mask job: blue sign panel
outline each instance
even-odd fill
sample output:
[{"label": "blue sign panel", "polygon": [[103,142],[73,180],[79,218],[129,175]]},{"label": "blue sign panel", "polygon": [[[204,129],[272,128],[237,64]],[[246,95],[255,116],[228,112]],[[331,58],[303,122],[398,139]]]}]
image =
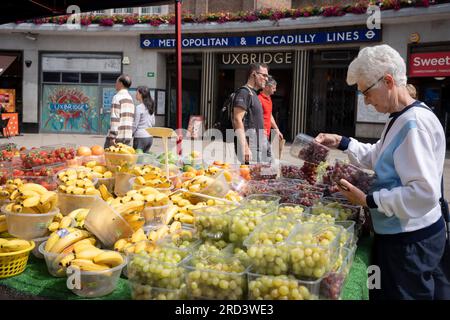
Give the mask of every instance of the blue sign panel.
[{"label": "blue sign panel", "polygon": [[[219,36],[201,37],[192,37],[182,38],[182,48],[209,48],[232,47],[284,46],[296,46],[303,45],[326,44],[347,43],[364,42],[375,42],[381,40],[381,29],[368,29],[364,28],[360,29],[341,31],[302,32],[289,34],[269,35],[243,36],[217,37]],[[141,47],[145,49],[164,49],[175,48],[176,39],[172,38],[159,38],[152,35],[141,35],[140,41]]]}]

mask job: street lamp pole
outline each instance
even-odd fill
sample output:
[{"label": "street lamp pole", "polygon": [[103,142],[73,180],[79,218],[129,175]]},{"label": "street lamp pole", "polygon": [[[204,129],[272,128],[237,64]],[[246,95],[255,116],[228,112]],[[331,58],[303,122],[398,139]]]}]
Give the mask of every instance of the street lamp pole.
[{"label": "street lamp pole", "polygon": [[182,90],[182,50],[181,27],[181,20],[182,0],[175,0],[175,14],[176,22],[175,26],[176,36],[176,58],[177,72],[176,79],[177,77],[176,86],[176,101],[177,119],[176,123],[177,135],[177,152],[180,156],[182,152]]}]

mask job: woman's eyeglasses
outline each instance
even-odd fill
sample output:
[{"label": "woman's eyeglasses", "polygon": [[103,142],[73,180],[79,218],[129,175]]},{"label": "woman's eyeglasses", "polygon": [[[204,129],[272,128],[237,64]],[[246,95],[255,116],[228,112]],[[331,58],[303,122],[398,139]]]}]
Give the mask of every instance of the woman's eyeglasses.
[{"label": "woman's eyeglasses", "polygon": [[384,78],[384,75],[381,77],[374,83],[363,91],[359,91],[362,95],[366,96],[366,93],[371,89],[380,81]]}]

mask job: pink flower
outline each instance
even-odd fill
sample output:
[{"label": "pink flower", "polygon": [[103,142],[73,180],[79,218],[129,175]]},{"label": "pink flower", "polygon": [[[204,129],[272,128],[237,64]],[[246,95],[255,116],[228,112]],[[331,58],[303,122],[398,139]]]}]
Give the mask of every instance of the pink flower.
[{"label": "pink flower", "polygon": [[102,26],[113,26],[114,24],[114,23],[113,19],[109,18],[101,18],[99,24]]}]

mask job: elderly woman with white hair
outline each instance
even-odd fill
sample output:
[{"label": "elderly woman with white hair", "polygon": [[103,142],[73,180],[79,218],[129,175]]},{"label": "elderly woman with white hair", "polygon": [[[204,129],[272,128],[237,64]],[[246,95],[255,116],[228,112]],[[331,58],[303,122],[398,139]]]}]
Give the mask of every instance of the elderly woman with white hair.
[{"label": "elderly woman with white hair", "polygon": [[446,145],[443,128],[436,116],[424,103],[416,100],[411,97],[406,86],[407,79],[405,62],[396,50],[387,45],[362,48],[357,58],[348,67],[347,81],[349,85],[357,84],[358,90],[364,95],[365,103],[373,105],[378,112],[388,114],[390,118],[386,125],[379,141],[374,144],[364,144],[354,139],[334,134],[320,133],[315,139],[322,144],[342,150],[348,155],[350,162],[362,168],[374,170],[378,178],[368,195],[342,178],[339,184],[340,191],[352,202],[369,208],[375,234],[372,252],[373,264],[380,268],[381,288],[370,290],[370,299],[450,299],[450,265],[447,261],[445,223],[440,203],[441,197],[441,186]]}]

